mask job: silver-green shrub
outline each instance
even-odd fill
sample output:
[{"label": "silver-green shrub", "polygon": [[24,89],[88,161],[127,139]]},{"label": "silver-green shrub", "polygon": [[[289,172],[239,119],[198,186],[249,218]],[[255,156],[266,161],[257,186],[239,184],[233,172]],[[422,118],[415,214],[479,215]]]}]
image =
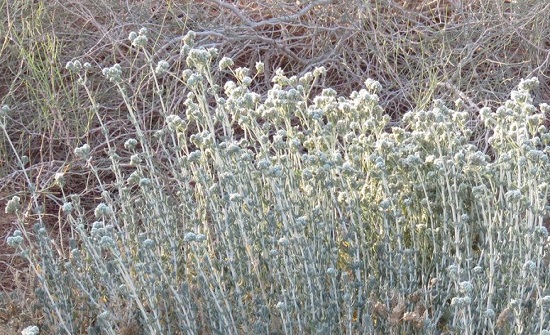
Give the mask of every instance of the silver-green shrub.
[{"label": "silver-green shrub", "polygon": [[[547,232],[545,225],[550,167],[548,157],[550,135],[543,123],[548,106],[534,107],[530,92],[537,84],[537,79],[522,80],[510,99],[495,111],[482,109],[478,117],[456,103],[456,111],[436,100],[431,110],[408,112],[397,126],[390,127],[388,117],[378,103],[379,83],[368,79],[364,89],[342,98],[331,88],[318,89],[326,70],[321,67],[301,77],[287,77],[281,69],[272,78],[273,87],[264,95],[249,90],[249,85],[262,74],[262,63],[254,69],[236,68],[228,57],[216,64],[217,50],[193,47],[193,33],[186,35],[180,55],[188,66],[177,73],[168,60],[157,60],[147,46],[146,30],[129,34],[137,56],[145,59],[143,78],[156,85],[164,126],[150,130],[139,109],[126,68],[116,64],[102,72],[119,92],[136,135],[116,145],[105,130],[114,182],[102,183],[100,169],[86,143],[75,151],[97,178],[103,194],[91,216],[87,214],[78,195],[63,195],[61,224],[70,224],[69,251],[65,251],[49,239],[43,222],[37,221],[32,232],[19,232],[8,240],[30,261],[39,281],[37,292],[47,312],[52,333],[118,334],[131,322],[137,323],[144,334],[285,334],[466,333],[546,333],[549,306]],[[179,81],[185,106],[183,110],[170,109],[170,99],[180,98],[162,91],[162,80]],[[476,117],[480,119],[488,137],[486,141],[474,141]],[[235,78],[219,88],[214,78],[216,71],[229,73]],[[66,67],[85,81],[85,74],[76,61]]]}]

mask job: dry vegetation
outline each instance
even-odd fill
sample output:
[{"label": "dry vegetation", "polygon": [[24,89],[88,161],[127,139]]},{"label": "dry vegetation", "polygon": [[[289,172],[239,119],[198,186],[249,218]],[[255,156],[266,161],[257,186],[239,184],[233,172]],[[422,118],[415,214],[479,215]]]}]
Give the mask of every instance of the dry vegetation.
[{"label": "dry vegetation", "polygon": [[[217,48],[220,56],[231,57],[237,66],[254,68],[257,61],[265,62],[265,75],[254,80],[252,90],[265,93],[273,84],[270,79],[279,67],[287,74],[299,76],[322,65],[328,70],[324,82],[315,89],[330,87],[345,96],[362,87],[366,77],[381,82],[380,103],[396,124],[407,110],[428,109],[436,97],[450,103],[459,98],[465,101],[467,110],[475,116],[483,106],[494,107],[506,100],[521,78],[538,77],[541,83],[535,94],[535,105],[550,101],[550,2],[539,0],[416,0],[327,0],[305,1],[276,0],[264,1],[224,0],[178,1],[129,1],[107,0],[70,1],[0,0],[1,21],[0,32],[0,106],[8,103],[12,108],[4,121],[15,151],[27,157],[28,162],[16,162],[4,134],[0,134],[0,206],[15,193],[25,199],[27,183],[22,172],[26,170],[36,187],[43,203],[51,235],[60,240],[69,228],[59,225],[61,191],[54,183],[55,174],[62,171],[66,177],[65,192],[81,195],[82,204],[91,214],[101,193],[91,173],[73,156],[74,149],[85,143],[90,143],[102,181],[113,180],[106,151],[108,144],[120,148],[126,139],[135,135],[124,104],[100,74],[100,69],[116,63],[136,69],[131,81],[138,95],[131,97],[133,105],[141,106],[151,131],[163,123],[158,100],[154,99],[154,85],[140,76],[139,68],[147,66],[130,51],[129,32],[147,26],[154,51],[153,60],[166,59],[177,68],[185,61],[178,56],[182,38],[189,29],[197,32],[196,45]],[[31,317],[41,319],[31,301],[32,283],[22,262],[4,242],[14,229],[14,216],[4,215],[3,207],[0,218],[0,282],[3,293],[0,308],[0,321],[20,333]],[[87,78],[103,117],[103,126],[91,110],[91,102],[82,98],[85,93],[64,65],[73,58],[90,63],[96,72]],[[170,112],[182,110],[185,96],[172,81],[163,89],[174,97],[167,108]],[[474,140],[484,140],[483,128],[476,128]],[[102,131],[107,128],[112,143],[107,143]],[[32,223],[34,214],[31,210],[25,217]],[[227,78],[217,77],[221,86]]]}]

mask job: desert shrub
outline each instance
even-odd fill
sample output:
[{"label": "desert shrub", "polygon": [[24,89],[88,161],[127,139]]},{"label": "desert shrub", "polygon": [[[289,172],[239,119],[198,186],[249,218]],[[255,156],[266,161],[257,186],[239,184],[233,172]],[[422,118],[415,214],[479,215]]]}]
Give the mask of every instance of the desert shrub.
[{"label": "desert shrub", "polygon": [[[146,21],[156,56],[174,63],[178,56],[170,51],[178,48],[182,34],[191,29],[197,32],[197,45],[217,48],[221,54],[232,58],[238,67],[252,67],[260,61],[265,63],[266,76],[253,82],[252,88],[263,95],[272,85],[269,80],[279,67],[289,75],[301,76],[319,66],[326,67],[325,85],[347,96],[360,87],[365,78],[373,78],[383,85],[384,91],[379,94],[381,106],[397,121],[409,109],[427,109],[434,98],[448,100],[463,99],[467,107],[476,110],[484,105],[496,108],[513,88],[519,78],[541,77],[540,87],[532,94],[540,101],[550,101],[547,79],[543,80],[548,70],[549,5],[541,0],[515,1],[490,0],[456,1],[349,0],[336,2],[321,0],[298,4],[294,1],[235,2],[219,1],[171,1],[160,4],[143,1],[90,0],[83,3],[67,3],[55,1],[3,0],[0,4],[3,13],[0,33],[4,47],[0,51],[3,61],[0,67],[0,94],[3,104],[17,105],[17,112],[10,113],[9,133],[20,151],[29,157],[29,165],[37,174],[47,170],[50,179],[65,161],[72,162],[70,153],[83,140],[102,147],[101,129],[92,113],[80,113],[86,108],[66,72],[60,71],[67,61],[85,56],[94,67],[106,67],[112,63],[133,64],[126,35]],[[96,93],[97,102],[108,108],[103,112],[110,116],[108,125],[111,130],[127,127],[124,110],[98,75],[89,75],[89,88]],[[0,169],[0,187],[10,188],[20,179],[16,162],[12,161],[3,137],[0,137],[0,152],[6,156]],[[137,77],[135,84],[145,96],[154,94],[151,86],[141,85]],[[78,179],[74,186],[77,190],[84,182]],[[220,76],[217,83],[223,86],[224,77]]]},{"label": "desert shrub", "polygon": [[[264,76],[265,65],[257,62],[253,68],[236,67],[232,58],[219,57],[217,49],[195,46],[192,31],[184,37],[178,62],[154,58],[146,29],[128,34],[137,67],[114,64],[102,69],[103,78],[117,93],[127,115],[130,136],[114,136],[92,90],[87,90],[87,77],[94,71],[88,63],[72,60],[65,69],[73,75],[100,126],[105,145],[101,150],[84,142],[73,151],[83,169],[87,170],[98,195],[91,216],[80,194],[64,192],[65,175],[59,172],[54,179],[60,191],[59,226],[69,227],[63,243],[50,237],[51,231],[44,223],[39,194],[28,176],[30,206],[36,223],[26,226],[24,199],[14,196],[5,209],[19,216],[18,229],[7,241],[27,259],[38,280],[36,294],[46,313],[42,328],[51,333],[117,334],[130,329],[144,334],[349,333],[440,333],[444,331],[467,333],[540,333],[548,326],[547,241],[548,144],[550,137],[543,121],[549,105],[534,106],[530,92],[539,84],[537,79],[522,80],[506,102],[496,110],[485,108],[479,112],[488,140],[471,142],[474,114],[458,99],[452,108],[437,99],[429,109],[407,112],[397,126],[379,104],[380,82],[367,78],[364,88],[345,97],[319,84],[327,74],[322,66],[300,76],[288,76],[280,69],[269,79],[273,86],[264,96],[250,88],[254,81]],[[147,103],[135,85],[136,79],[150,87],[156,107],[154,122],[142,110]],[[175,108],[173,92],[164,87],[178,88],[185,108]],[[3,107],[1,126],[5,134],[8,107]],[[222,87],[213,79],[219,76],[231,77]],[[106,169],[113,177],[103,179]]]}]

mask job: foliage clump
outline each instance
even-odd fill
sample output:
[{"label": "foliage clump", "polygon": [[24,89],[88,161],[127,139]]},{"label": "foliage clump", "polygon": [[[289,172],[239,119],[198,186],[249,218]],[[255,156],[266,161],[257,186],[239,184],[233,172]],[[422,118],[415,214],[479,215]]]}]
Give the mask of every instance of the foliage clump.
[{"label": "foliage clump", "polygon": [[[186,65],[182,70],[165,60],[153,60],[150,51],[144,31],[129,34],[136,56],[148,65],[140,71],[142,80],[150,82],[161,107],[153,127],[143,115],[128,73],[136,74],[122,65],[108,66],[101,72],[120,96],[135,135],[124,140],[113,138],[106,126],[103,132],[113,181],[102,180],[101,154],[85,142],[73,152],[95,179],[100,196],[91,214],[83,205],[80,194],[65,193],[63,172],[54,179],[61,191],[59,224],[68,228],[65,245],[51,239],[39,209],[32,229],[25,225],[20,197],[13,197],[7,209],[19,216],[19,229],[7,240],[27,259],[38,280],[36,294],[46,313],[42,327],[53,333],[119,333],[131,327],[148,334],[335,333],[439,332],[444,331],[467,333],[509,331],[519,333],[538,333],[546,328],[548,237],[546,226],[550,136],[543,122],[548,105],[534,106],[530,92],[539,85],[536,79],[522,80],[507,102],[494,111],[486,107],[479,113],[484,126],[490,131],[486,142],[471,142],[473,116],[458,99],[453,110],[437,99],[429,110],[408,111],[399,125],[393,127],[379,102],[380,83],[369,78],[362,89],[344,97],[329,87],[313,93],[327,72],[322,66],[301,76],[288,76],[279,69],[271,79],[273,86],[264,96],[251,90],[251,83],[264,74],[261,62],[252,69],[236,67],[229,57],[217,62],[218,50],[193,46],[193,32],[186,35],[180,54]],[[170,109],[170,96],[162,88],[170,80],[181,86],[185,109]],[[90,68],[75,60],[66,67],[85,88]],[[218,70],[233,78],[220,87],[213,78]],[[104,124],[93,94],[88,94],[95,117]],[[31,207],[41,208],[36,190],[30,188]]]},{"label": "foliage clump", "polygon": [[10,321],[13,331],[59,333],[337,333],[440,332],[546,333],[547,283],[547,115],[550,98],[546,76],[549,64],[550,6],[543,0],[416,1],[384,0],[227,2],[215,0],[166,2],[93,0],[80,3],[25,0],[0,0],[2,14],[0,59],[0,201],[8,213],[1,217],[0,287],[20,290],[3,294],[0,319]]}]

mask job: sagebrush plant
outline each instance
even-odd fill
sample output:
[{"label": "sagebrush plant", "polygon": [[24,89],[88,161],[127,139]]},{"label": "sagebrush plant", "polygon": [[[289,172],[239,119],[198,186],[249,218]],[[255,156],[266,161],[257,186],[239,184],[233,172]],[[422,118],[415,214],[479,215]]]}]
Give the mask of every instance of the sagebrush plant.
[{"label": "sagebrush plant", "polygon": [[[231,58],[218,59],[218,50],[195,47],[193,31],[184,36],[180,56],[185,58],[186,69],[173,68],[168,60],[155,58],[148,45],[147,29],[129,33],[133,53],[147,66],[133,69],[114,64],[101,72],[118,92],[136,134],[120,143],[109,132],[92,91],[86,88],[90,65],[74,59],[65,66],[84,87],[96,118],[101,123],[114,180],[105,182],[90,144],[84,143],[73,152],[95,176],[101,197],[90,217],[77,194],[63,193],[64,174],[54,177],[62,192],[61,222],[71,225],[68,251],[50,238],[41,217],[39,198],[29,189],[38,220],[30,230],[24,223],[21,197],[14,197],[5,209],[20,216],[19,228],[8,240],[29,262],[38,279],[37,294],[46,312],[43,329],[52,334],[118,334],[132,326],[143,334],[289,334],[476,333],[544,333],[549,326],[548,260],[546,218],[550,163],[548,159],[550,136],[542,121],[550,106],[534,107],[530,92],[539,82],[535,79],[522,80],[507,102],[495,111],[483,108],[479,116],[491,134],[485,146],[472,141],[471,115],[459,99],[451,110],[443,101],[435,101],[431,110],[407,112],[399,126],[389,127],[389,117],[379,105],[380,83],[367,78],[364,88],[344,98],[330,87],[313,96],[327,70],[318,68],[300,77],[287,77],[281,69],[271,79],[273,86],[264,96],[249,89],[252,82],[264,74],[262,62],[251,69],[235,67]],[[139,79],[153,85],[161,122],[153,124],[144,119],[140,110],[144,105],[127,74],[141,71]],[[167,82],[179,83],[186,107],[178,112],[163,88]],[[235,77],[220,88],[214,79],[221,72]]]},{"label": "sagebrush plant", "polygon": [[[30,158],[29,165],[38,174],[47,165],[52,165],[47,172],[51,175],[65,167],[60,164],[71,159],[70,153],[84,137],[96,149],[104,144],[95,119],[70,83],[69,74],[61,70],[67,60],[83,56],[96,67],[118,62],[124,67],[133,60],[126,52],[130,46],[125,39],[136,23],[148,22],[150,40],[159,54],[173,65],[175,60],[167,55],[181,39],[181,31],[197,30],[197,44],[213,46],[240,66],[254,67],[255,61],[264,60],[266,76],[254,82],[252,88],[257,92],[264,92],[272,85],[268,80],[279,66],[288,74],[302,75],[319,65],[327,68],[326,84],[345,96],[357,89],[368,76],[384,85],[380,103],[394,120],[399,120],[406,110],[416,108],[426,109],[435,96],[449,101],[461,97],[469,108],[475,108],[479,102],[493,107],[503,100],[521,77],[545,76],[549,69],[548,49],[550,32],[550,6],[543,0],[504,1],[500,0],[440,1],[373,0],[313,1],[297,6],[294,2],[274,0],[251,4],[235,4],[217,0],[203,1],[180,0],[152,4],[146,1],[89,0],[68,5],[62,1],[0,0],[3,24],[0,28],[3,46],[0,50],[2,61],[0,81],[1,104],[17,105],[17,112],[11,113],[8,131],[19,150]],[[102,107],[110,128],[118,129],[126,127],[125,113],[96,73],[88,78],[89,84]],[[7,153],[4,137],[0,137],[0,151],[5,157],[0,166],[0,189],[19,189],[18,166]],[[550,98],[548,82],[543,80],[534,94],[539,100],[548,102]],[[151,94],[150,86],[145,85],[138,91]],[[68,179],[67,188],[76,182]],[[134,81],[134,89],[143,83]]]}]

